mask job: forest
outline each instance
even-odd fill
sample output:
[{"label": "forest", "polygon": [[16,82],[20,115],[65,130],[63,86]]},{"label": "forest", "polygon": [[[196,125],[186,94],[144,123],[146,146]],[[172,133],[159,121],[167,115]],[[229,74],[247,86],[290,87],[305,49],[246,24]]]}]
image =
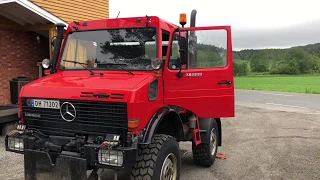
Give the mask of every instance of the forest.
[{"label": "forest", "polygon": [[[311,74],[315,74],[320,73],[320,43],[315,44],[311,44],[304,46],[298,46],[285,49],[247,49],[239,51],[233,51],[234,76],[259,75],[288,75]],[[226,51],[227,50],[210,45],[198,44],[197,47],[197,52],[198,66],[205,67],[204,65],[210,66],[217,65],[224,65]]]},{"label": "forest", "polygon": [[319,43],[302,46],[297,46],[285,49],[262,49],[258,50],[248,49],[233,52],[234,66],[234,74],[237,76],[242,76],[251,74],[278,75],[288,75],[311,74],[315,74],[320,73],[320,43]]}]

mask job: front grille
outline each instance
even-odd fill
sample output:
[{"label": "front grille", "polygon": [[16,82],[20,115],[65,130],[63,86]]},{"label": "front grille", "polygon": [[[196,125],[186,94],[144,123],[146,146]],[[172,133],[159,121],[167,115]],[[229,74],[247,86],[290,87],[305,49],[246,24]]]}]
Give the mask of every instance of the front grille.
[{"label": "front grille", "polygon": [[[128,129],[127,110],[127,103],[121,102],[90,101],[80,100],[68,100],[60,99],[60,106],[65,102],[69,102],[75,107],[76,111],[76,116],[74,120],[70,122],[65,121],[62,117],[60,113],[60,109],[36,108],[32,107],[27,103],[27,99],[34,99],[32,98],[22,98],[22,111],[25,123],[27,124],[28,128],[35,128],[41,130],[44,134],[54,135],[73,136],[77,134],[92,134],[96,135],[115,134],[119,134],[125,137]],[[28,116],[25,116],[27,112]]]}]

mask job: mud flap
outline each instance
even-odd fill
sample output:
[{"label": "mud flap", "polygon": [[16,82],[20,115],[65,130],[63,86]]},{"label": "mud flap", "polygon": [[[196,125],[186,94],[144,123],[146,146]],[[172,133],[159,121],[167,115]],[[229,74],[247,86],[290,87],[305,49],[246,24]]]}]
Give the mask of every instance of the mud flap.
[{"label": "mud flap", "polygon": [[86,159],[79,158],[62,155],[58,156],[54,165],[48,153],[39,151],[29,150],[25,149],[24,156],[25,180],[83,180],[87,180],[87,168]]}]

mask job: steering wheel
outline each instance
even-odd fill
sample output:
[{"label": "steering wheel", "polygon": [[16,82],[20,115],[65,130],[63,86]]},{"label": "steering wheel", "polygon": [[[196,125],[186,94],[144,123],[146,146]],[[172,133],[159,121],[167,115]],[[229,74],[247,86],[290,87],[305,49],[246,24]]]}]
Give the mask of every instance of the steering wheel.
[{"label": "steering wheel", "polygon": [[179,69],[180,67],[180,60],[178,59],[170,59],[169,62],[169,68],[172,69]]}]

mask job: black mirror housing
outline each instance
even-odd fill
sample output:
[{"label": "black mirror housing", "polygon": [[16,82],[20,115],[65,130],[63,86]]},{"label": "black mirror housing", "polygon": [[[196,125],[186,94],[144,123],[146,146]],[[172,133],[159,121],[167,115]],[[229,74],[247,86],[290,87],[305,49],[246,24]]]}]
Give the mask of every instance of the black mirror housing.
[{"label": "black mirror housing", "polygon": [[179,46],[180,50],[179,48],[179,53],[181,61],[181,65],[183,65],[187,63],[187,59],[186,55],[187,51],[187,47],[186,44],[187,46],[186,39],[184,38],[179,38]]},{"label": "black mirror housing", "polygon": [[[166,56],[168,48],[168,45],[163,45],[162,48],[162,56]],[[172,47],[170,50],[170,56],[172,56]]]}]

